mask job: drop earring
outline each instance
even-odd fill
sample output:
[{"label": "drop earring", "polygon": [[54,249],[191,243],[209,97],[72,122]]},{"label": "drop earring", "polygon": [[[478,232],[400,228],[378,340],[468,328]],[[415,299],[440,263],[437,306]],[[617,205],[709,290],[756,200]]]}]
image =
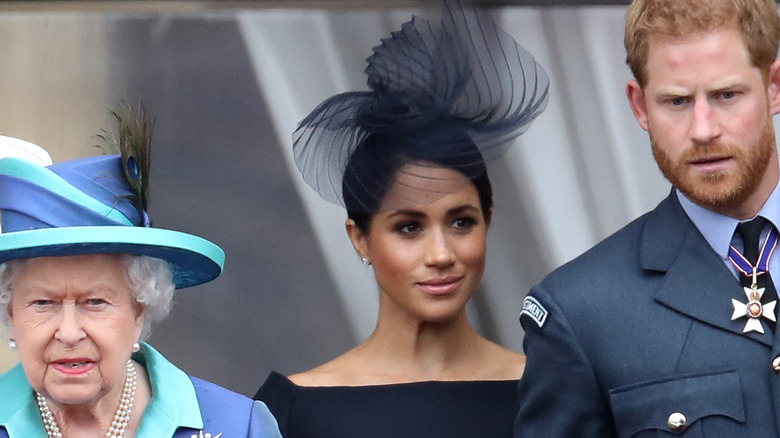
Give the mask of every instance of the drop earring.
[{"label": "drop earring", "polygon": [[11,351],[16,351],[17,347],[16,341],[13,339],[12,338],[9,342],[9,347]]}]

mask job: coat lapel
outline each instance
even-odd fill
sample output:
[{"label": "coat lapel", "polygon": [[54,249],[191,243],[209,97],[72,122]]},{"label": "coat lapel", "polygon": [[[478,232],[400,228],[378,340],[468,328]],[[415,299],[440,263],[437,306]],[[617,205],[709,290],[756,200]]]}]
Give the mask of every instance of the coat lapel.
[{"label": "coat lapel", "polygon": [[641,262],[644,270],[665,272],[664,280],[655,295],[655,299],[664,305],[699,321],[756,341],[772,347],[774,334],[765,323],[766,332],[762,334],[755,332],[743,333],[746,319],[742,318],[732,321],[732,298],[745,303],[745,296],[741,286],[685,213],[674,192],[649,215],[642,237]]}]

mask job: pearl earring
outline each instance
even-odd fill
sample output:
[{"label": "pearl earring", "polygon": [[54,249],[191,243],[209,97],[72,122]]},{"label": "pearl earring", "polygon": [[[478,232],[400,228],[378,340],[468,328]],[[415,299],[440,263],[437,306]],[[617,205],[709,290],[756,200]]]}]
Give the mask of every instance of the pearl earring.
[{"label": "pearl earring", "polygon": [[14,339],[11,339],[9,342],[9,346],[10,350],[15,351],[16,351],[17,347],[16,342]]},{"label": "pearl earring", "polygon": [[134,342],[132,348],[132,352],[135,353],[139,351],[140,349],[140,344],[138,342]]}]

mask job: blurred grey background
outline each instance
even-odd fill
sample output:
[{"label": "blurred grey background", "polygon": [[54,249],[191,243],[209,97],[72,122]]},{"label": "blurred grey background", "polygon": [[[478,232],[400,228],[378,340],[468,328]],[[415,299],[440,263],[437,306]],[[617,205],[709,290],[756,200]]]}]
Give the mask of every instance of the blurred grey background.
[{"label": "blurred grey background", "polygon": [[[301,371],[333,358],[370,334],[375,322],[377,294],[371,272],[360,264],[344,234],[344,211],[323,201],[302,182],[290,159],[291,133],[299,121],[323,99],[340,92],[366,89],[363,68],[372,48],[414,14],[430,19],[439,15],[435,2],[342,2],[292,1],[270,2],[56,2],[0,2],[0,133],[37,143],[49,151],[55,162],[99,153],[94,135],[104,128],[115,129],[107,112],[121,99],[144,103],[155,119],[150,214],[154,225],[198,234],[220,244],[227,253],[225,273],[213,283],[178,292],[171,316],[154,329],[150,342],[185,371],[251,396],[272,369],[285,373]],[[624,64],[622,32],[625,7],[618,1],[586,6],[574,1],[490,2],[490,11],[505,30],[531,51],[548,71],[552,82],[550,105],[509,153],[490,167],[496,198],[485,279],[469,308],[471,320],[485,336],[520,352],[523,334],[517,320],[523,296],[536,281],[660,201],[670,189],[653,163],[646,134],[635,123],[623,94],[630,75]],[[18,359],[2,345],[0,349],[0,372],[10,368]]]}]

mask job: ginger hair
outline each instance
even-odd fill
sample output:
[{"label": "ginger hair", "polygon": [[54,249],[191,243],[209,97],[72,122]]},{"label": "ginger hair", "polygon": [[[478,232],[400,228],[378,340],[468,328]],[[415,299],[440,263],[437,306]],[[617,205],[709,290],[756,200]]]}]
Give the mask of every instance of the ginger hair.
[{"label": "ginger hair", "polygon": [[675,38],[685,37],[733,25],[738,28],[752,64],[768,74],[769,67],[777,57],[778,45],[780,41],[780,19],[777,12],[777,4],[772,0],[634,0],[627,11],[624,41],[627,53],[626,61],[639,85],[643,88],[647,82],[646,70],[649,48],[649,41],[652,36],[663,36]]}]

